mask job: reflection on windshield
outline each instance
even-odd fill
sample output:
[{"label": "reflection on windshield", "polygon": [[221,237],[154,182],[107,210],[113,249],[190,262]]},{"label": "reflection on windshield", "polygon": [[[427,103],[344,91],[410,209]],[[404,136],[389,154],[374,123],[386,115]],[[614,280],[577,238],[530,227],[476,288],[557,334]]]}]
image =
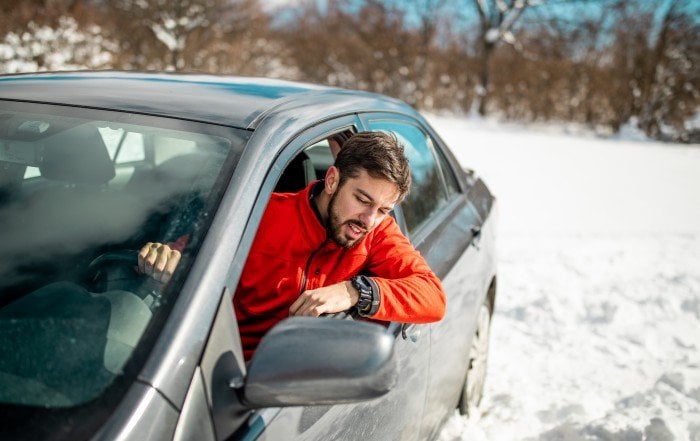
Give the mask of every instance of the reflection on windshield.
[{"label": "reflection on windshield", "polygon": [[233,150],[239,151],[244,138],[237,131],[229,136],[209,135],[205,125],[186,123],[199,131],[174,130],[174,121],[161,122],[158,127],[113,122],[104,113],[101,120],[48,114],[50,107],[38,110],[35,104],[32,113],[0,109],[0,352],[0,403],[46,407],[71,407],[94,399],[120,375],[150,322],[165,300],[162,293],[178,291],[136,273],[136,251],[148,241],[168,243],[186,237],[190,247],[184,250],[183,259],[192,254],[217,197],[222,187],[222,168]]}]

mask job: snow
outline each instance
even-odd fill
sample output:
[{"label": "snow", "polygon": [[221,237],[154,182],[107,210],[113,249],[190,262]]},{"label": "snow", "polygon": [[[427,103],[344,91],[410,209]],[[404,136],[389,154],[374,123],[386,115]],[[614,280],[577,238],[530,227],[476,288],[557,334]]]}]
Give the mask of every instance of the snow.
[{"label": "snow", "polygon": [[116,43],[103,38],[101,29],[97,26],[90,26],[84,29],[79,29],[77,21],[71,17],[64,16],[59,19],[57,27],[40,26],[32,22],[28,24],[26,31],[19,34],[10,32],[0,39],[0,73],[10,73],[54,70],[96,69],[109,66],[112,60],[111,52],[115,51],[117,47]]},{"label": "snow", "polygon": [[526,127],[479,119],[428,115],[428,119],[451,147],[462,164],[478,171],[499,199],[499,284],[492,330],[488,378],[480,415],[467,419],[455,414],[442,430],[439,440],[700,440],[700,238],[700,145],[684,146],[651,142],[631,130],[607,139],[561,127]]}]

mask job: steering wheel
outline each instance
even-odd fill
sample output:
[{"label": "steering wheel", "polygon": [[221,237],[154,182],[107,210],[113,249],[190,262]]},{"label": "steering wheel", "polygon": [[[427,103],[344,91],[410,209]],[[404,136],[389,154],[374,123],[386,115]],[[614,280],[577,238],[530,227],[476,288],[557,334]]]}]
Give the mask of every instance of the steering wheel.
[{"label": "steering wheel", "polygon": [[138,273],[136,267],[138,263],[138,250],[128,249],[116,249],[101,254],[91,261],[86,268],[84,278],[90,286],[92,291],[99,292],[116,289],[133,292],[143,299],[150,295],[158,297],[163,284],[146,275]]},{"label": "steering wheel", "polygon": [[116,263],[137,265],[138,261],[138,250],[128,249],[119,249],[110,251],[101,254],[91,261],[86,270],[88,274],[90,274],[103,266]]}]

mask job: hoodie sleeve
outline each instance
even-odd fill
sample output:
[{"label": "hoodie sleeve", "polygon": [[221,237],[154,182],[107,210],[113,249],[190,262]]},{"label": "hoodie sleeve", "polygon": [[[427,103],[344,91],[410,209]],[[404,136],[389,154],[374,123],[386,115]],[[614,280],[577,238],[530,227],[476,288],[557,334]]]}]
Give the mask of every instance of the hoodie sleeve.
[{"label": "hoodie sleeve", "polygon": [[379,289],[380,302],[379,309],[371,318],[378,320],[411,323],[426,323],[438,321],[445,315],[446,298],[440,281],[430,268],[425,260],[399,229],[393,218],[389,218],[375,229],[371,243],[368,270],[372,279]]}]

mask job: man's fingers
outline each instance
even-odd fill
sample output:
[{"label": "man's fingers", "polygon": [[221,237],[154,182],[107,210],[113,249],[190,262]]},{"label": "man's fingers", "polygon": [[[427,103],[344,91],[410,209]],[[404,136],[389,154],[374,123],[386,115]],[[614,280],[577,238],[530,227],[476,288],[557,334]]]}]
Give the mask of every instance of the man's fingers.
[{"label": "man's fingers", "polygon": [[170,250],[169,246],[165,245],[160,245],[156,250],[155,257],[153,265],[153,272],[155,280],[160,280],[162,274],[166,267],[169,258]]},{"label": "man's fingers", "polygon": [[169,282],[179,262],[181,257],[181,253],[176,250],[169,250],[167,262],[162,272],[160,279],[161,282],[165,283]]},{"label": "man's fingers", "polygon": [[144,273],[150,275],[154,274],[154,268],[156,260],[158,256],[158,250],[157,246],[160,244],[152,244],[151,248],[148,251],[144,260]]},{"label": "man's fingers", "polygon": [[305,291],[290,307],[290,315],[295,316],[308,316],[317,317],[324,313],[326,308],[324,299],[310,291]]},{"label": "man's fingers", "polygon": [[290,315],[297,315],[298,309],[302,306],[306,298],[303,293],[302,295],[298,297],[295,301],[290,307],[289,312],[290,310]]},{"label": "man's fingers", "polygon": [[138,256],[138,264],[139,272],[150,276],[156,280],[166,283],[170,280],[181,258],[181,254],[179,251],[170,249],[169,245],[149,242],[140,249]]},{"label": "man's fingers", "polygon": [[146,274],[146,262],[148,258],[149,254],[154,247],[160,245],[150,242],[148,242],[143,246],[139,252],[138,257],[138,268],[140,273]]},{"label": "man's fingers", "polygon": [[323,313],[324,309],[323,305],[310,305],[310,307],[304,311],[302,315],[306,316],[317,317],[318,317]]}]

